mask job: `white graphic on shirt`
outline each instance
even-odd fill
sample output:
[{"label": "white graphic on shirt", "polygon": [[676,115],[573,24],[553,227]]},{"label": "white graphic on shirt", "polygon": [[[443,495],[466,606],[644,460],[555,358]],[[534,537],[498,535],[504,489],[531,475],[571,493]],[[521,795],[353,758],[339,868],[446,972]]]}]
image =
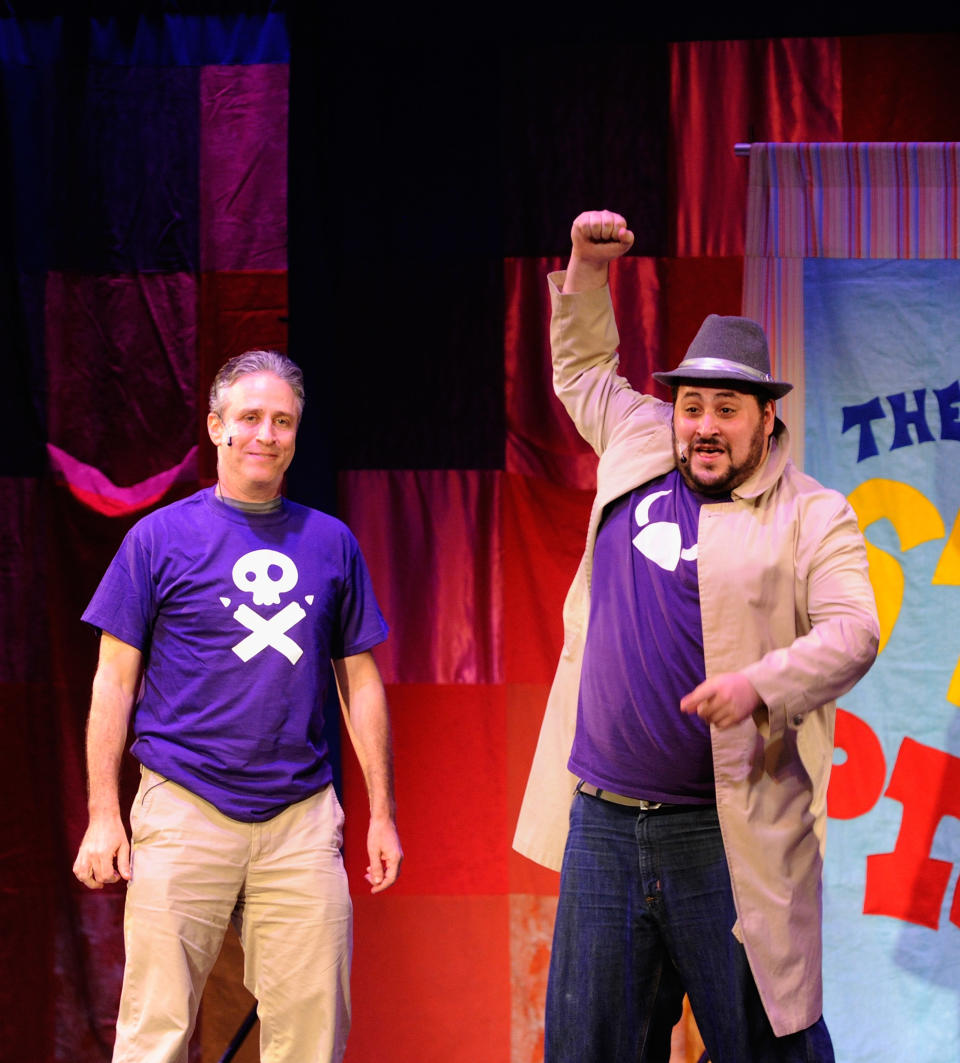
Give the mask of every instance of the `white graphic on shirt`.
[{"label": "white graphic on shirt", "polygon": [[654,501],[671,493],[667,490],[652,493],[641,500],[636,507],[634,516],[640,531],[632,541],[634,546],[647,558],[666,571],[675,571],[680,560],[695,561],[697,557],[697,543],[684,550],[681,540],[681,532],[678,524],[660,521],[650,524],[649,510]]},{"label": "white graphic on shirt", "polygon": [[[298,571],[294,562],[287,556],[277,551],[268,549],[260,549],[246,554],[239,558],[233,568],[232,577],[236,586],[243,591],[252,592],[254,604],[261,605],[279,604],[281,594],[294,588],[298,579]],[[271,577],[271,569],[280,568],[280,575],[276,580]]]},{"label": "white graphic on shirt", "polygon": [[[293,601],[269,618],[264,617],[243,602],[238,606],[232,617],[251,633],[232,648],[245,663],[269,646],[281,653],[294,665],[302,655],[303,649],[286,633],[307,615],[299,602]],[[251,593],[254,605],[275,605],[280,603],[281,595],[295,588],[299,577],[298,569],[292,559],[280,552],[268,549],[260,549],[246,554],[239,558],[232,571],[232,578],[239,590]],[[220,597],[224,606],[229,607],[231,599]],[[304,600],[312,605],[313,596],[309,594]],[[277,569],[280,575],[273,578]]]}]

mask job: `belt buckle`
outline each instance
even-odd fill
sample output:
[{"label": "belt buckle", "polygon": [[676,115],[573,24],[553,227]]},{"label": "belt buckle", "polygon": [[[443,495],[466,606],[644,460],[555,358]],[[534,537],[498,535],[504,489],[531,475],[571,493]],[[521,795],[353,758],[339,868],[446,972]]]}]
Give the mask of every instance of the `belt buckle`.
[{"label": "belt buckle", "polygon": [[656,810],[662,807],[663,802],[651,801],[644,799],[639,799],[639,808],[644,812]]}]

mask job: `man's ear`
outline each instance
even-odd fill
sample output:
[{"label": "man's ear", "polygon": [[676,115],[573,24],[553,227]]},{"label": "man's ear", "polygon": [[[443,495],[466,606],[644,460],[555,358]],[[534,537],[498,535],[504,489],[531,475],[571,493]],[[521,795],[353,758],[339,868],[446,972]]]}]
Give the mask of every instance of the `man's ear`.
[{"label": "man's ear", "polygon": [[764,432],[768,439],[772,436],[776,418],[776,402],[772,398],[765,403],[763,414],[763,418]]},{"label": "man's ear", "polygon": [[222,444],[225,427],[221,418],[215,412],[209,412],[207,418],[207,426],[208,434],[214,446],[218,447]]}]

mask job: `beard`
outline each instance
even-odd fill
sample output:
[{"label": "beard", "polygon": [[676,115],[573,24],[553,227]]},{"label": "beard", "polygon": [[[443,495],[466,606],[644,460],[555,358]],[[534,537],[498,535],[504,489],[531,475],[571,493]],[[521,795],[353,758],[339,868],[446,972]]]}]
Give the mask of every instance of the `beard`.
[{"label": "beard", "polygon": [[[761,419],[750,438],[746,455],[740,462],[735,463],[728,444],[718,436],[697,439],[689,445],[685,452],[688,461],[682,463],[677,456],[674,464],[689,487],[707,496],[722,496],[730,493],[748,479],[765,460],[766,439]],[[696,472],[692,467],[695,449],[701,446],[709,446],[721,449],[727,455],[728,465],[724,472]],[[674,449],[676,454],[676,436],[674,432]]]}]

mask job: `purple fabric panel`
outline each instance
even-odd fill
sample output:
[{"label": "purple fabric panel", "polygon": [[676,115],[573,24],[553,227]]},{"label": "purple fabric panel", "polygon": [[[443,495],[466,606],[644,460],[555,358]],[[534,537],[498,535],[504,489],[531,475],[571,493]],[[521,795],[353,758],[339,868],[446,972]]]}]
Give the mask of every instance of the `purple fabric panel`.
[{"label": "purple fabric panel", "polygon": [[46,298],[46,346],[48,381],[48,440],[78,462],[94,467],[116,486],[131,486],[180,464],[196,441],[195,393],[197,280],[187,273],[93,277],[53,273],[48,278]]},{"label": "purple fabric panel", "polygon": [[49,171],[60,176],[54,187],[54,268],[100,274],[142,271],[194,271],[197,266],[198,71],[186,67],[177,69],[92,67],[83,78],[74,76],[57,102]]},{"label": "purple fabric panel", "polygon": [[[232,63],[285,62],[290,58],[286,15],[281,11],[263,13],[209,14],[173,13],[177,7],[204,6],[168,3],[156,6],[168,9],[161,19],[136,12],[137,8],[151,5],[128,5],[123,18],[94,18],[91,23],[90,46],[92,62],[109,65],[128,65],[140,67],[198,67],[205,64]],[[243,7],[238,4],[223,7]]]},{"label": "purple fabric panel", "polygon": [[200,80],[200,219],[201,265],[202,271],[285,270],[287,266],[287,172],[288,68],[285,64],[203,68]]}]

